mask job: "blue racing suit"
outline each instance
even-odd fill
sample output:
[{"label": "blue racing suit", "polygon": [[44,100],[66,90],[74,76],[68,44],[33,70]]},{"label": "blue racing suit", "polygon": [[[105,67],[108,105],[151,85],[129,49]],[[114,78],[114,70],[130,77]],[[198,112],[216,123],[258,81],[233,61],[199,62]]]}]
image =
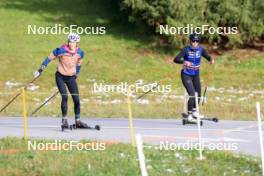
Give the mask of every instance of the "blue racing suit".
[{"label": "blue racing suit", "polygon": [[[201,62],[201,58],[202,56],[206,58],[209,62],[211,59],[211,58],[206,51],[202,47],[198,46],[197,48],[193,48],[192,46],[188,45],[175,57],[174,62],[180,64],[181,64],[185,61],[188,61],[192,63],[192,65],[191,67],[183,66],[183,70],[182,68],[183,73],[187,74],[188,75],[197,75],[199,74],[199,70]],[[181,58],[184,58],[184,60],[181,60]]]},{"label": "blue racing suit", "polygon": [[189,61],[191,64],[191,66],[185,66],[184,64],[181,72],[181,76],[182,82],[188,93],[190,97],[188,101],[188,113],[191,113],[196,110],[195,101],[195,92],[197,92],[200,100],[201,94],[201,86],[199,72],[200,67],[201,63],[201,56],[205,57],[208,61],[211,61],[211,57],[203,48],[199,46],[195,48],[191,47],[193,46],[188,45],[175,57],[174,62],[179,64],[183,64],[185,60],[186,61]]}]

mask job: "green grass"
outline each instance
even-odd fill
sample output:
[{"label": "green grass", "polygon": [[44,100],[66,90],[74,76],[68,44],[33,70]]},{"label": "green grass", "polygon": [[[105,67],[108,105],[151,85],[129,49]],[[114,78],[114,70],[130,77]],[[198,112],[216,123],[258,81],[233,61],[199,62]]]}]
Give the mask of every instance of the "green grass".
[{"label": "green grass", "polygon": [[[210,117],[217,117],[223,120],[224,119],[256,120],[255,101],[257,101],[256,97],[249,97],[249,99],[239,99],[239,95],[230,95],[223,98],[222,93],[214,93],[208,93],[208,99],[204,106],[200,106],[200,111],[204,114]],[[184,102],[182,98],[171,96],[173,97],[165,97],[161,95],[152,94],[147,95],[141,102],[138,102],[133,99],[132,107],[133,117],[136,118],[157,118],[172,119],[181,118],[181,114],[184,110],[183,106]],[[83,117],[112,118],[128,118],[128,112],[127,97],[123,95],[114,95],[109,97],[90,94],[81,95],[81,108]],[[40,109],[34,116],[60,117],[60,95],[55,96],[49,103]],[[31,113],[44,102],[45,98],[49,97],[50,93],[39,94],[27,92],[27,112],[30,117]],[[2,116],[22,116],[22,100],[20,96],[14,101],[12,105],[2,112]],[[73,104],[69,96],[69,116],[74,118],[73,109]],[[7,99],[14,94],[8,94],[1,100]],[[247,97],[247,95],[242,94],[242,97]],[[3,106],[7,101],[2,101]],[[144,101],[148,103],[144,105]]]},{"label": "green grass", "polygon": [[[117,176],[122,175],[133,176],[140,175],[139,162],[138,164],[136,148],[126,144],[112,144],[106,145],[106,150],[96,151],[39,151],[27,150],[27,144],[21,139],[8,137],[0,139],[1,152],[0,157],[0,167],[1,175],[65,175],[66,172],[69,175],[102,175]],[[255,157],[243,155],[233,154],[228,152],[210,151],[205,151],[203,155],[207,158],[203,161],[197,160],[198,155],[198,151],[174,151],[158,150],[153,147],[145,147],[144,150],[146,161],[147,169],[150,175],[160,176],[165,175],[171,176],[192,175],[207,175],[211,176],[230,175],[228,176],[242,175],[246,176],[261,175],[260,163],[260,159]],[[37,143],[44,142],[53,142],[55,141],[37,140]],[[85,143],[92,141],[81,141]],[[35,140],[30,139],[32,143]]]},{"label": "green grass", "polygon": [[[163,80],[163,84],[171,84],[173,90],[172,95],[183,95],[184,90],[180,78],[181,65],[172,65],[167,62],[167,58],[173,58],[179,52],[156,47],[153,37],[142,27],[128,23],[126,17],[119,11],[119,7],[110,0],[91,0],[87,1],[81,0],[72,1],[68,0],[11,0],[1,0],[0,5],[0,14],[1,18],[0,29],[1,36],[0,59],[2,65],[0,81],[0,106],[4,105],[18,90],[18,87],[9,88],[4,84],[8,81],[23,83],[30,81],[34,72],[40,65],[43,59],[56,47],[60,46],[65,41],[66,35],[27,35],[27,25],[52,26],[57,23],[66,26],[76,24],[83,27],[90,26],[106,26],[106,35],[82,35],[80,46],[85,52],[85,63],[90,62],[88,66],[83,66],[79,80],[81,97],[91,100],[89,102],[82,104],[82,115],[100,117],[123,117],[127,115],[126,97],[122,95],[110,95],[106,96],[92,93],[92,83],[87,79],[94,79],[105,84],[118,84],[122,82],[134,83],[138,80],[143,80],[147,83]],[[262,82],[264,73],[263,69],[264,65],[263,52],[251,52],[235,50],[216,57],[216,63],[212,69],[212,75],[208,86],[228,89],[232,87],[236,89],[242,89],[244,93],[235,95],[232,102],[226,101],[235,93],[208,91],[208,103],[204,109],[204,114],[218,116],[223,119],[243,119],[250,120],[255,119],[254,105],[257,100],[264,104],[263,94],[255,94],[244,101],[238,101],[242,97],[247,97],[253,90],[263,90],[264,86]],[[182,99],[165,99],[160,103],[155,103],[155,99],[160,99],[161,95],[153,94],[157,97],[147,96],[151,103],[147,105],[135,105],[134,112],[135,116],[142,118],[150,117],[157,118],[177,118],[182,111]],[[34,100],[34,98],[42,101],[55,91],[54,73],[56,69],[56,63],[52,62],[41,77],[34,83],[41,87],[34,92],[28,92],[28,112],[32,111],[40,102]],[[37,116],[56,116],[60,114],[59,105],[59,98],[51,102],[52,104],[42,109]],[[19,99],[0,115],[20,116],[22,111]],[[107,99],[111,101],[118,98],[124,103],[103,105],[97,102]],[[202,65],[201,78],[204,84],[207,78],[206,63]],[[222,97],[226,100],[220,101],[216,100],[217,95]]]}]

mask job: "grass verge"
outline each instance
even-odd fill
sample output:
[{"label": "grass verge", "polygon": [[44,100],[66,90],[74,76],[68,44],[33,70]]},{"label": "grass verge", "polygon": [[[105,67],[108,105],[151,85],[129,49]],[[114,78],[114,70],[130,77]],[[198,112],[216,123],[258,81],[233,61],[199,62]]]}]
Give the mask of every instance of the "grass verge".
[{"label": "grass verge", "polygon": [[[65,175],[66,172],[69,175],[105,175],[114,176],[129,175],[133,176],[140,175],[139,167],[137,157],[136,149],[128,144],[107,144],[104,151],[79,151],[75,150],[71,151],[37,151],[27,150],[27,144],[22,139],[6,137],[0,139],[1,152],[0,157],[0,167],[1,175],[5,176],[8,175]],[[160,176],[165,175],[171,176],[182,175],[204,175],[215,176],[226,175],[231,176],[242,175],[246,176],[261,175],[260,162],[259,158],[248,156],[229,153],[230,152],[208,151],[204,152],[206,159],[202,161],[197,160],[198,152],[196,151],[161,151],[154,148],[156,147],[144,147],[147,169],[150,175]],[[53,141],[39,140],[34,140],[39,143],[55,142]],[[86,143],[92,141],[80,141]],[[33,144],[34,139],[30,139]]]}]

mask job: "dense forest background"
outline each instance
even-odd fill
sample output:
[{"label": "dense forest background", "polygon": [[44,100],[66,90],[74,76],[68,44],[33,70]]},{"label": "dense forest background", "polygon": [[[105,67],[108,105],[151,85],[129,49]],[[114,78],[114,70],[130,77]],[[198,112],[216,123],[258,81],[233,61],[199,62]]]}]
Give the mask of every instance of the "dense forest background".
[{"label": "dense forest background", "polygon": [[198,0],[194,1],[172,0],[119,0],[120,9],[127,15],[130,22],[138,25],[138,27],[147,27],[154,35],[158,35],[159,40],[158,41],[159,44],[168,44],[172,46],[181,47],[187,42],[187,35],[159,35],[159,25],[180,26],[185,26],[188,24],[192,24],[195,26],[208,25],[214,27],[238,27],[238,34],[232,35],[222,35],[205,33],[202,37],[203,41],[218,46],[226,48],[245,47],[256,47],[263,46],[264,32],[264,1],[262,0],[216,0]]}]

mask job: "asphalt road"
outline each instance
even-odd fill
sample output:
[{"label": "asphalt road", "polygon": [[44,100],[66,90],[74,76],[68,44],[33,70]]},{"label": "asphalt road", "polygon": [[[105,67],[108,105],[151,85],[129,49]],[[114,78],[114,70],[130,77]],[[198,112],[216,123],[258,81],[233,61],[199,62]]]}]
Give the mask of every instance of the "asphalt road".
[{"label": "asphalt road", "polygon": [[[44,117],[40,118],[27,118],[27,129],[28,139],[39,138],[52,139],[79,140],[83,139],[130,143],[130,136],[129,119],[123,119],[89,118],[82,118],[82,120],[90,125],[95,125],[97,124],[101,126],[101,131],[92,130],[78,129],[73,131],[69,130],[62,132],[60,128],[61,119],[57,118]],[[201,128],[201,137],[205,145],[209,144],[211,145],[211,149],[230,150],[234,152],[240,152],[257,156],[260,156],[260,149],[257,122],[255,121],[233,121],[221,120],[217,123],[208,121],[204,121],[204,124]],[[136,134],[141,134],[143,138],[144,144],[154,144],[160,146],[166,142],[172,146],[176,144],[179,145],[190,143],[196,143],[198,139],[197,126],[192,124],[183,126],[181,120],[149,119],[134,119],[133,123]],[[23,117],[0,117],[0,137],[12,136],[23,137]],[[73,123],[73,119],[69,119],[69,122]]]}]

